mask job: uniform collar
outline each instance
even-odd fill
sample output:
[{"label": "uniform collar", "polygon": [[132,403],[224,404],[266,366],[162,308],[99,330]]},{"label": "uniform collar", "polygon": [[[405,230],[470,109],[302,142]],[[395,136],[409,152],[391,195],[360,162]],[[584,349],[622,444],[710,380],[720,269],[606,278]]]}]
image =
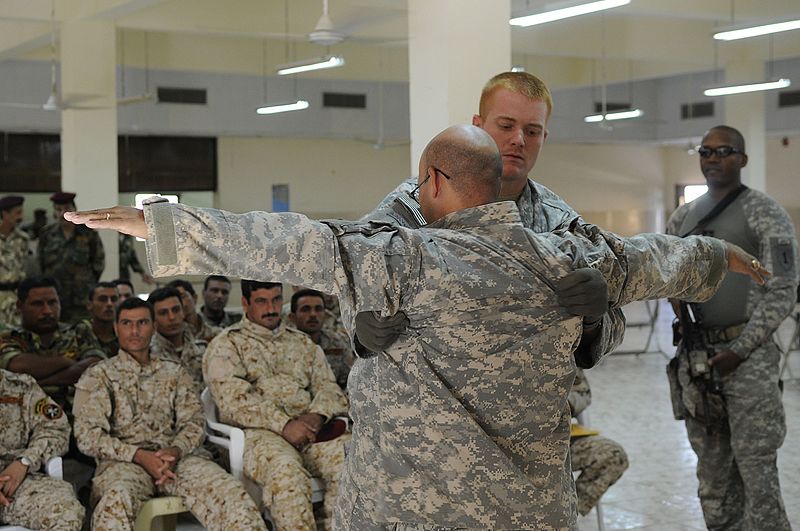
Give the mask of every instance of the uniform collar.
[{"label": "uniform collar", "polygon": [[282,319],[280,324],[276,329],[272,330],[251,321],[244,315],[241,320],[241,329],[260,337],[269,338],[279,337],[285,330],[286,326],[285,320]]},{"label": "uniform collar", "polygon": [[435,228],[458,230],[487,226],[489,224],[493,225],[506,224],[517,224],[521,223],[520,214],[516,204],[510,201],[490,203],[453,212],[426,227]]},{"label": "uniform collar", "polygon": [[119,369],[128,370],[137,374],[142,373],[152,373],[156,371],[160,365],[160,361],[157,357],[153,355],[152,348],[150,352],[150,362],[145,366],[140,365],[138,361],[126,351],[120,348],[115,359]]}]

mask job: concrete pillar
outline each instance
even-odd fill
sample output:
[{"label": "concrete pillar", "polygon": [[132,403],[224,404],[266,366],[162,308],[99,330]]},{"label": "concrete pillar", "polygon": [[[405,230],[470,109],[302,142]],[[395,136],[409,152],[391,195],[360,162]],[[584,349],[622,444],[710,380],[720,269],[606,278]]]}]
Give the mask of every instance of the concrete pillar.
[{"label": "concrete pillar", "polygon": [[511,59],[510,0],[409,0],[409,53],[411,168],[416,175],[419,158],[424,147],[433,136],[450,125],[471,122],[472,115],[477,113],[481,89],[488,79],[498,73],[509,70]]},{"label": "concrete pillar", "polygon": [[[61,151],[62,190],[77,193],[76,204],[80,210],[99,208],[118,204],[117,119],[115,77],[116,33],[113,21],[67,21],[62,25],[60,46],[61,60],[61,93],[64,106],[62,110]],[[109,231],[100,231],[106,255],[106,265],[102,280],[117,279],[119,270],[118,235]]]},{"label": "concrete pillar", "polygon": [[[766,137],[765,96],[764,92],[749,93],[725,96],[725,124],[737,129],[744,135],[748,157],[748,165],[743,169],[742,176],[743,182],[750,187],[762,191],[766,191]],[[764,80],[765,72],[763,58],[759,57],[751,57],[743,54],[726,64],[725,71],[726,85],[759,82]]]}]

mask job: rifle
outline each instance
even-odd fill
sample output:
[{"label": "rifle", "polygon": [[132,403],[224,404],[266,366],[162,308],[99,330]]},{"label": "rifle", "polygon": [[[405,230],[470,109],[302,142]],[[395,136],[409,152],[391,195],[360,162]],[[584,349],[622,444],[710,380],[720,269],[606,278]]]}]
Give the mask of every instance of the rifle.
[{"label": "rifle", "polygon": [[702,320],[699,309],[687,303],[680,301],[680,320],[682,348],[687,355],[689,364],[689,373],[693,382],[701,391],[706,429],[707,433],[711,435],[711,423],[709,407],[709,393],[720,395],[722,391],[722,385],[718,369],[707,362],[715,353],[707,343],[701,326]]}]

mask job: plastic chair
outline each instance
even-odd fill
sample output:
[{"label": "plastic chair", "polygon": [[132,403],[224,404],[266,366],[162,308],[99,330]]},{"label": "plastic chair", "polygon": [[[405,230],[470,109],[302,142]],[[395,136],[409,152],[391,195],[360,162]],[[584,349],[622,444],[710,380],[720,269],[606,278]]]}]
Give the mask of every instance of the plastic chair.
[{"label": "plastic chair", "polygon": [[176,496],[164,496],[150,499],[141,508],[137,516],[134,527],[134,531],[175,531],[177,524],[177,515],[188,511],[181,498]]},{"label": "plastic chair", "polygon": [[[63,480],[63,461],[61,457],[53,457],[47,461],[44,467],[45,471],[50,477]],[[13,525],[9,526],[4,525],[0,525],[0,531],[31,531],[27,528]]]},{"label": "plastic chair", "polygon": [[[201,396],[207,427],[206,432],[207,438],[211,443],[228,450],[230,471],[233,476],[242,483],[247,491],[261,511],[267,521],[275,528],[268,509],[263,506],[261,487],[249,478],[244,475],[243,470],[244,434],[243,429],[222,423],[217,421],[217,409],[208,387],[202,391]],[[322,502],[324,498],[324,489],[323,482],[317,478],[312,478],[312,503]]]}]

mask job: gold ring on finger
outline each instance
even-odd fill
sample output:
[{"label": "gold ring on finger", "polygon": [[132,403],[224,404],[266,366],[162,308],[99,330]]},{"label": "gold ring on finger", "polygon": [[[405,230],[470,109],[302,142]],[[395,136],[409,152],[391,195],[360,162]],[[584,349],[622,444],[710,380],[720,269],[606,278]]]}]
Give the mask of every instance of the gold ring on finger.
[{"label": "gold ring on finger", "polygon": [[[107,212],[106,215],[106,220],[109,221],[110,219],[110,212]],[[755,264],[755,261],[754,262]]]}]

